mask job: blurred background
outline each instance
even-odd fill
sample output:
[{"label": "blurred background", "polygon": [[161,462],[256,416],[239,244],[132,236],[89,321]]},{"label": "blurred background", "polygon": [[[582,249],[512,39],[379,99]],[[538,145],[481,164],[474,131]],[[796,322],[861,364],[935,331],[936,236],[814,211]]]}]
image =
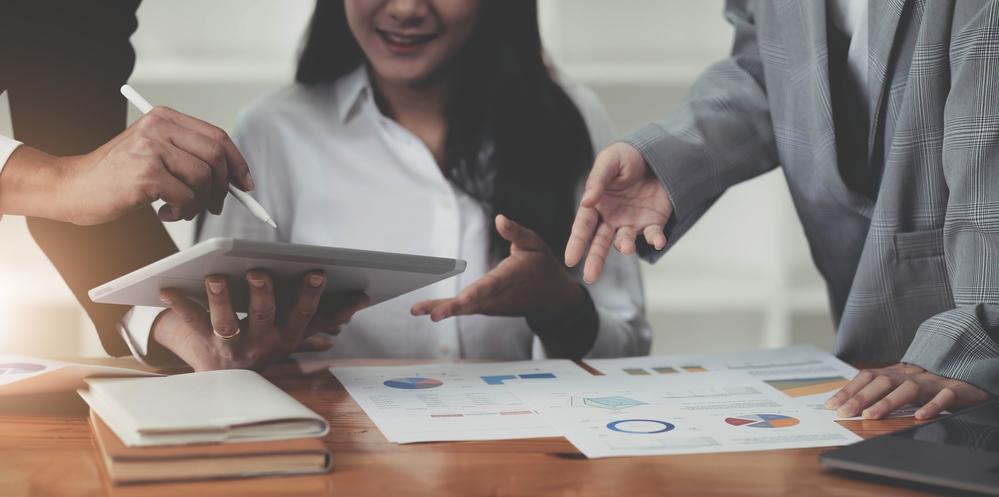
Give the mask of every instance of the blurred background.
[{"label": "blurred background", "polygon": [[[833,332],[824,286],[812,263],[781,172],[775,171],[729,190],[692,231],[655,266],[643,264],[648,311],[655,332],[653,354],[728,351],[806,342],[831,350]],[[676,108],[699,73],[709,64],[725,56],[731,42],[731,29],[723,18],[723,0],[539,0],[543,40],[553,64],[570,78],[587,84],[604,99],[620,136]],[[258,95],[291,82],[299,43],[313,6],[313,0],[144,0],[139,10],[139,27],[132,39],[138,57],[131,83],[153,102],[168,105],[232,130],[239,110]],[[103,356],[91,325],[43,254],[31,241],[22,218],[8,216],[0,220],[0,234],[4,255],[0,260],[0,351],[45,356]],[[175,223],[167,227],[181,248],[191,245],[191,224]],[[0,132],[10,133],[6,96],[0,97]],[[131,108],[130,121],[138,116]]]}]

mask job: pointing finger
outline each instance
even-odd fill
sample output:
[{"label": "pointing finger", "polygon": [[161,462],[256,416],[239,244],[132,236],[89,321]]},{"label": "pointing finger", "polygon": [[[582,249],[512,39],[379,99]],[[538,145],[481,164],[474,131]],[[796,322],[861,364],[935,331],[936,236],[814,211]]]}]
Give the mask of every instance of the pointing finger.
[{"label": "pointing finger", "polygon": [[565,262],[567,266],[572,267],[576,266],[582,258],[594,234],[594,232],[599,222],[599,215],[596,209],[587,207],[580,207],[575,218],[567,244],[565,251]]},{"label": "pointing finger", "polygon": [[594,283],[599,277],[602,272],[605,260],[609,252],[611,246],[613,234],[613,230],[608,224],[602,224],[598,227],[592,242],[590,250],[587,256],[584,268],[584,281],[589,284]]}]

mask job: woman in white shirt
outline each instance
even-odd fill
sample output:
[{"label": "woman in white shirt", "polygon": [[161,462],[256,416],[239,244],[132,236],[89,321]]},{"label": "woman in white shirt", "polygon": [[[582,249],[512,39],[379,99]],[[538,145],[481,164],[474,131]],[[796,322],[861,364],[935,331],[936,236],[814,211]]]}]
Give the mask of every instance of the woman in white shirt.
[{"label": "woman in white shirt", "polygon": [[610,255],[603,279],[585,288],[555,255],[566,245],[581,179],[593,158],[593,150],[606,146],[612,137],[607,116],[596,95],[581,86],[555,83],[543,61],[535,1],[441,0],[377,1],[318,1],[298,68],[297,83],[262,98],[243,113],[235,136],[257,181],[256,197],[272,215],[280,229],[271,231],[240,209],[225,209],[221,216],[207,216],[198,237],[223,236],[410,253],[466,259],[469,263],[464,274],[362,311],[341,328],[329,353],[339,357],[516,358],[642,355],[649,351],[650,338],[637,260]]}]

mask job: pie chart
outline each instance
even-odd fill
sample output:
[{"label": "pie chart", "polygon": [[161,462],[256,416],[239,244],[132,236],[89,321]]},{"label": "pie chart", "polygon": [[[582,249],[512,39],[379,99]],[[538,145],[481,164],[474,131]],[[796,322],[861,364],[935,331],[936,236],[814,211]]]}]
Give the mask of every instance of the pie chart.
[{"label": "pie chart", "polygon": [[776,414],[759,414],[757,415],[751,415],[725,418],[725,422],[734,426],[742,426],[756,428],[783,428],[793,426],[801,423],[797,418]]},{"label": "pie chart", "polygon": [[386,380],[383,384],[388,387],[398,389],[414,390],[419,389],[426,389],[439,387],[444,383],[441,381],[433,378],[417,377],[405,377]]},{"label": "pie chart", "polygon": [[45,366],[40,364],[32,363],[0,363],[0,375],[15,375],[32,373],[44,370]]}]

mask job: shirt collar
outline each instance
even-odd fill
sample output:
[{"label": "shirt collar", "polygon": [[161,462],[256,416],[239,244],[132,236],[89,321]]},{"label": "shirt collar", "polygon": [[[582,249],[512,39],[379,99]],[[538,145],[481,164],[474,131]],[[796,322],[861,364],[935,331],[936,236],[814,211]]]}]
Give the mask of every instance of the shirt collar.
[{"label": "shirt collar", "polygon": [[371,97],[370,83],[365,65],[362,65],[338,80],[335,88],[335,93],[338,114],[342,122],[346,122],[356,115],[361,108],[362,104]]}]

